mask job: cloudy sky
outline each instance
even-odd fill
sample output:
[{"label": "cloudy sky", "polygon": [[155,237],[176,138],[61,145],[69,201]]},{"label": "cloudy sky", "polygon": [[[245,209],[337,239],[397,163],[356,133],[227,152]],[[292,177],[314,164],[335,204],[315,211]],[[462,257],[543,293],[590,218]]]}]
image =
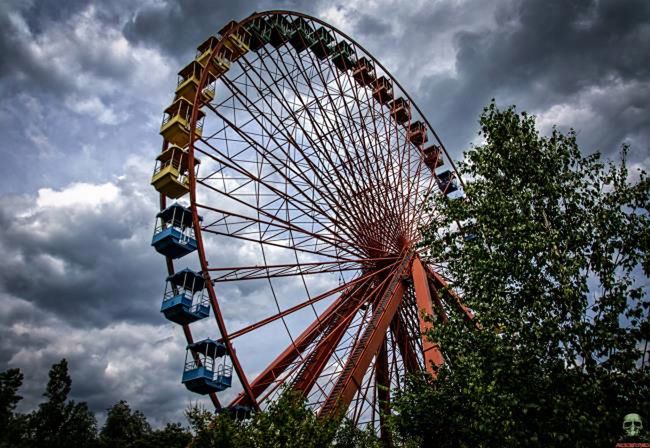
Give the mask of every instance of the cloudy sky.
[{"label": "cloudy sky", "polygon": [[68,357],[73,378],[73,399],[86,401],[98,413],[123,398],[157,422],[181,418],[182,411],[193,398],[179,383],[183,357],[183,335],[158,313],[165,272],[163,260],[148,247],[158,198],[148,182],[161,141],[158,131],[162,109],[170,102],[178,71],[192,56],[196,45],[230,19],[240,19],[257,10],[288,9],[310,13],[331,23],[356,39],[390,70],[420,106],[456,159],[476,137],[478,113],[494,97],[500,105],[513,104],[536,115],[544,131],[556,124],[577,129],[584,152],[598,151],[615,158],[622,143],[631,144],[630,163],[650,167],[650,3],[646,0],[435,1],[361,0],[332,1],[118,0],[110,2],[4,0],[0,5],[0,129],[2,133],[0,191],[0,370],[19,366],[26,375],[24,411],[38,404],[50,364]]}]

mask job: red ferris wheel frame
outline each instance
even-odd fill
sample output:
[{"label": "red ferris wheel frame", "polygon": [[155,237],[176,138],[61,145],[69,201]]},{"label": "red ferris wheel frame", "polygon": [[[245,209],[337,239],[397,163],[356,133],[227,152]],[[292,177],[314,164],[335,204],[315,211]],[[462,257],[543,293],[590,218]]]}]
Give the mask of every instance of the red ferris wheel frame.
[{"label": "red ferris wheel frame", "polygon": [[[434,315],[444,322],[449,312],[459,312],[470,319],[471,313],[450,290],[443,276],[418,253],[418,224],[424,208],[423,203],[414,211],[410,199],[403,203],[409,218],[383,213],[384,222],[369,224],[368,217],[350,212],[346,217],[356,221],[353,229],[339,234],[305,230],[288,219],[284,220],[259,207],[255,217],[199,202],[197,188],[206,186],[205,181],[197,178],[195,151],[210,156],[196,144],[200,141],[213,150],[218,150],[195,132],[199,123],[201,107],[206,106],[223,120],[228,121],[201,93],[210,81],[208,70],[203,70],[191,110],[188,161],[190,205],[201,270],[205,278],[210,303],[221,336],[243,389],[231,404],[260,408],[260,403],[285,381],[306,394],[316,386],[335,349],[361,311],[365,309],[365,316],[338,369],[317,409],[320,415],[328,415],[349,407],[355,396],[363,394],[364,401],[370,387],[375,388],[378,403],[386,407],[391,394],[385,386],[390,386],[389,344],[393,345],[393,358],[398,349],[404,372],[426,371],[435,376],[436,370],[444,361],[440,346],[424,337],[432,324],[423,315]],[[199,220],[199,209],[262,225],[274,226],[281,230],[301,232],[308,237],[326,244],[337,253],[345,253],[345,258],[314,251],[316,255],[326,255],[326,260],[266,265],[212,268],[209,264],[203,233],[211,231]],[[214,284],[219,282],[325,274],[347,270],[360,272],[358,276],[328,291],[232,332],[228,331]],[[235,350],[233,340],[333,295],[339,296],[296,338],[253,380],[249,381]],[[454,164],[435,131],[416,104],[379,61],[347,35],[317,18],[290,11],[277,10],[254,14],[228,28],[211,51],[210,60],[219,54],[230,38],[257,19],[281,17],[307,20],[330,31],[364,55],[400,90],[409,107],[416,112],[436,142],[440,158],[443,154],[461,183]],[[400,157],[388,162],[418,165],[418,186],[425,164],[430,171],[427,187],[417,187],[415,182],[409,183],[408,190],[419,188],[429,195],[437,185],[445,195],[449,182],[442,188],[436,171],[438,160],[432,166],[423,161],[427,156],[420,141],[415,146],[421,160],[410,160],[410,148],[408,159]],[[397,193],[384,191],[385,198],[373,197],[380,189],[366,186],[367,196],[355,200],[356,205],[364,201],[373,213],[396,198]],[[390,249],[382,239],[382,250],[378,249],[377,225],[389,227]],[[245,173],[251,180],[280,195],[281,191],[262,178]],[[401,315],[406,301],[410,301],[411,327]],[[188,344],[194,342],[190,325],[182,325]],[[171,276],[175,271],[173,260],[167,257],[167,270]],[[215,408],[222,408],[215,393],[209,393]],[[374,385],[366,378],[370,369],[374,372]],[[160,195],[161,210],[166,206],[166,196]],[[227,123],[241,134],[245,134],[235,123]],[[300,186],[292,184],[292,188],[305,195]],[[410,228],[403,230],[406,220],[410,220]],[[341,229],[346,225],[338,222],[334,227]],[[297,151],[305,150],[294,142]],[[262,88],[255,95],[264,96]],[[414,333],[420,341],[412,342]],[[299,121],[295,114],[288,119]],[[350,199],[344,194],[337,199]],[[229,83],[231,91],[238,88]],[[237,162],[230,166],[237,170]]]}]

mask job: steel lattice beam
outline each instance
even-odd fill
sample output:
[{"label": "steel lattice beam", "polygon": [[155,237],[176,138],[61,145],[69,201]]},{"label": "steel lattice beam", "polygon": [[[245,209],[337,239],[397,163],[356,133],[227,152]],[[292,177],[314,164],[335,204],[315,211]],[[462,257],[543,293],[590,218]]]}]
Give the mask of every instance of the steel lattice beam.
[{"label": "steel lattice beam", "polygon": [[432,328],[432,323],[425,320],[425,316],[433,316],[433,301],[430,292],[429,282],[427,277],[427,273],[418,256],[413,260],[412,269],[412,275],[415,291],[418,310],[419,325],[424,354],[425,366],[426,371],[435,377],[437,374],[437,367],[441,366],[444,361],[439,347],[437,343],[430,341],[428,334]]}]

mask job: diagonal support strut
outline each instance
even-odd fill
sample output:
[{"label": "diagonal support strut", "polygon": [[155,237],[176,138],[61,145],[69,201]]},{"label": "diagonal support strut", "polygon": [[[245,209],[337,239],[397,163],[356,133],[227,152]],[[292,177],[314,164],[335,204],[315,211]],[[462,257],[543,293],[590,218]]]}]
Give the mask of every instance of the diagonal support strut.
[{"label": "diagonal support strut", "polygon": [[387,330],[403,299],[405,288],[402,278],[403,274],[407,272],[414,253],[410,252],[405,255],[387,287],[380,298],[374,311],[371,319],[349,356],[343,369],[319,412],[319,416],[331,415],[341,409],[347,409],[355,394],[359,388],[373,358],[380,348],[386,336]]}]

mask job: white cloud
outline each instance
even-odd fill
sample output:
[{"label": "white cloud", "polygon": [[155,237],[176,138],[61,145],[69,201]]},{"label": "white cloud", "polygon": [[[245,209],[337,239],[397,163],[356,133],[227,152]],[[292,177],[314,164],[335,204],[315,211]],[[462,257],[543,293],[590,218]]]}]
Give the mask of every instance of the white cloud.
[{"label": "white cloud", "polygon": [[126,112],[117,113],[113,108],[106,106],[100,98],[96,97],[81,97],[78,95],[73,95],[65,99],[65,104],[68,108],[77,113],[88,115],[92,117],[102,124],[111,125],[119,124],[124,122],[129,118],[129,114]]},{"label": "white cloud", "polygon": [[[604,85],[587,86],[559,103],[536,113],[538,129],[546,135],[556,124],[562,132],[571,128],[575,129],[583,151],[587,153],[598,151],[609,157],[617,158],[618,147],[606,146],[623,142],[630,144],[632,152],[630,156],[636,166],[648,168],[648,148],[645,104],[650,97],[650,82],[641,82],[635,81],[625,82],[615,79]],[[628,129],[621,129],[612,125],[614,118],[625,120]],[[589,141],[592,146],[588,147],[582,144]]]},{"label": "white cloud", "polygon": [[67,207],[89,207],[93,208],[115,201],[118,197],[120,191],[118,187],[111,183],[107,183],[96,185],[85,183],[74,183],[62,190],[56,191],[50,188],[42,188],[38,190],[38,196],[36,200],[36,205],[41,208],[45,208],[52,207],[56,208]]},{"label": "white cloud", "polygon": [[594,118],[595,113],[587,104],[571,102],[554,105],[550,108],[538,115],[536,121],[538,127],[542,133],[549,133],[556,124],[561,123],[569,127],[580,128]]},{"label": "white cloud", "polygon": [[[393,0],[349,0],[342,4],[324,6],[316,15],[346,33],[371,52],[374,57],[388,68],[412,95],[425,77],[437,75],[456,76],[456,60],[457,48],[453,41],[457,32],[465,30],[492,30],[497,27],[495,11],[506,2],[502,1],[489,2],[477,9],[475,2],[468,0],[458,0],[449,2],[421,0],[404,3]],[[390,30],[379,34],[374,30],[364,29],[364,22],[361,17],[386,26],[390,26]]]}]

